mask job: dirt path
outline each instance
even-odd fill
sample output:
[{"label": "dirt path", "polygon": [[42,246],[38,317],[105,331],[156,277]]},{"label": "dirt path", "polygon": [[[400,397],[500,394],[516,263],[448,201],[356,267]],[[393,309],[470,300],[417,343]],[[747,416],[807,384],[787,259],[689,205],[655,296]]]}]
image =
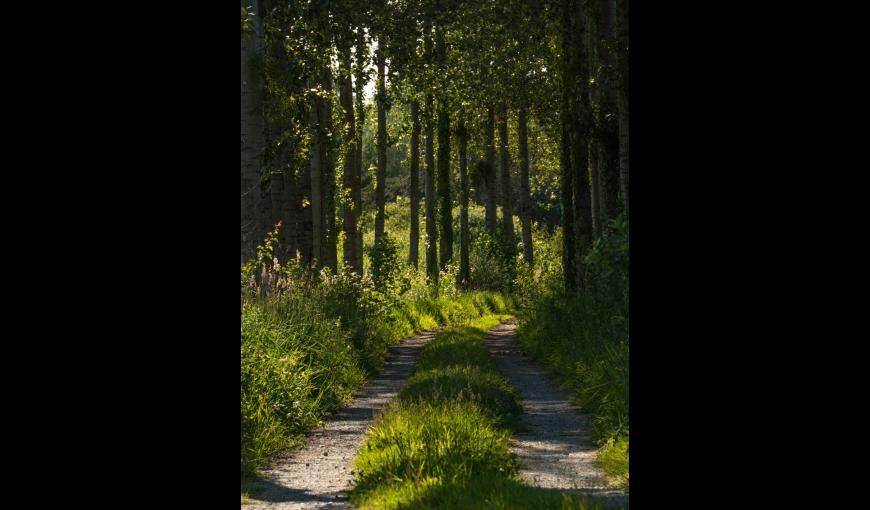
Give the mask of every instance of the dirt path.
[{"label": "dirt path", "polygon": [[325,427],[309,433],[306,447],[289,453],[274,462],[274,467],[263,471],[264,480],[258,483],[260,488],[251,495],[251,503],[242,505],[243,510],[276,509],[288,510],[315,509],[343,509],[352,508],[346,503],[347,495],[343,492],[352,486],[353,478],[352,463],[358,450],[362,444],[365,432],[377,412],[398,393],[404,385],[421,350],[438,332],[432,331],[406,340],[400,344],[390,347],[387,360],[380,374],[363,386],[351,403],[326,420]]},{"label": "dirt path", "polygon": [[605,476],[595,462],[595,447],[587,438],[591,418],[570,402],[566,393],[560,389],[555,380],[541,370],[531,358],[526,355],[515,334],[516,320],[512,318],[486,334],[485,338],[487,346],[499,369],[522,394],[524,412],[522,418],[529,430],[515,435],[512,451],[518,454],[525,465],[520,474],[528,483],[540,487],[593,496],[607,504],[628,507],[628,495],[621,491],[609,489],[606,483]]}]

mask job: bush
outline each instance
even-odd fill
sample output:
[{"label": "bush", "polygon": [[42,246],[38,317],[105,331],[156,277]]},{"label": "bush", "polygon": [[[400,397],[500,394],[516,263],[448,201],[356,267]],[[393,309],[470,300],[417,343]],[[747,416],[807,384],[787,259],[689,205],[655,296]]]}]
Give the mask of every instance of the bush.
[{"label": "bush", "polygon": [[471,288],[506,292],[510,292],[517,274],[516,265],[516,247],[507,243],[497,234],[482,232],[472,240],[469,256],[471,275]]},{"label": "bush", "polygon": [[395,281],[400,272],[404,264],[399,255],[399,246],[397,242],[385,235],[372,246],[369,250],[369,256],[371,263],[371,275],[377,288],[386,292],[394,290]]}]

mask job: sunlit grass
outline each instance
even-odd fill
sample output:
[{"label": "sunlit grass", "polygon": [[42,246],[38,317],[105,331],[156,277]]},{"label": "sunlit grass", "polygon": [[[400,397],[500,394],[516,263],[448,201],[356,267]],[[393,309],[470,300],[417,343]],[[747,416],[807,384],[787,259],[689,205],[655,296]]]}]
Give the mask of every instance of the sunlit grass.
[{"label": "sunlit grass", "polygon": [[408,336],[443,325],[471,323],[482,314],[507,311],[510,301],[494,293],[456,293],[452,296],[434,295],[426,290],[414,289],[408,292],[408,300],[392,304],[387,311],[363,313],[359,310],[352,285],[344,283],[340,285],[302,287],[277,299],[254,300],[245,304],[242,311],[241,374],[241,455],[242,481],[255,478],[258,469],[280,450],[304,445],[304,432],[320,423],[325,415],[351,399],[355,389],[380,368],[390,345]]},{"label": "sunlit grass", "polygon": [[378,418],[366,435],[366,440],[355,461],[357,483],[352,492],[352,501],[364,509],[419,509],[438,508],[465,509],[494,508],[503,509],[596,508],[580,498],[525,485],[517,477],[519,466],[517,457],[509,451],[511,434],[521,427],[519,416],[522,410],[518,393],[499,372],[488,353],[483,340],[485,331],[497,325],[502,316],[488,315],[440,333],[421,353],[413,375],[398,396]]}]

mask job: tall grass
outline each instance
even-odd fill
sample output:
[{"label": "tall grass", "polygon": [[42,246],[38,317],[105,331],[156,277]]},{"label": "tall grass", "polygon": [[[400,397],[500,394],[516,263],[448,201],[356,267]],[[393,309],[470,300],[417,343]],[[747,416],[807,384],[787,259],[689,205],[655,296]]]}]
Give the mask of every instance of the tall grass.
[{"label": "tall grass", "polygon": [[319,423],[326,414],[350,400],[355,390],[382,365],[389,346],[403,338],[440,325],[463,323],[487,313],[505,311],[511,306],[508,299],[491,292],[463,293],[445,288],[436,295],[414,271],[406,270],[407,288],[391,296],[379,291],[370,279],[348,274],[312,276],[297,268],[273,269],[267,278],[271,294],[263,297],[254,284],[242,307],[241,343],[241,466],[243,479],[254,477],[256,472],[276,451],[303,444],[305,432]]},{"label": "tall grass", "polygon": [[567,294],[561,289],[561,272],[553,270],[552,275],[534,281],[528,280],[531,269],[526,271],[526,279],[517,286],[522,292],[518,296],[520,315],[518,337],[530,354],[556,375],[578,404],[593,415],[592,439],[599,443],[599,462],[615,486],[628,489],[629,404],[628,399],[628,233],[625,224],[619,219],[614,221],[608,234],[597,241],[584,258],[584,283],[579,293]]},{"label": "tall grass", "polygon": [[421,509],[440,508],[463,509],[594,508],[583,499],[528,486],[517,479],[518,459],[509,450],[511,433],[522,426],[519,420],[521,409],[518,393],[498,371],[483,342],[484,331],[498,324],[500,316],[489,315],[441,333],[422,352],[410,381],[372,426],[356,459],[357,483],[351,495],[352,501],[364,509]]}]

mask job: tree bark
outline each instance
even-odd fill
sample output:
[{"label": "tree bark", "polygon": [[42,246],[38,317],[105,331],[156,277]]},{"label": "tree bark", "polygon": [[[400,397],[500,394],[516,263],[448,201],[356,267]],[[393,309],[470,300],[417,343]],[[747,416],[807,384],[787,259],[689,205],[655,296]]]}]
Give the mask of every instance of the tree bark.
[{"label": "tree bark", "polygon": [[440,249],[439,256],[441,269],[445,268],[452,260],[453,251],[452,206],[450,191],[450,124],[448,108],[443,99],[440,105],[438,119],[438,187],[440,222]]},{"label": "tree bark", "polygon": [[515,245],[511,197],[510,162],[508,138],[507,117],[508,110],[505,105],[502,105],[499,114],[498,123],[500,143],[500,163],[503,220],[502,233],[504,241],[510,246]]},{"label": "tree bark", "polygon": [[[424,181],[425,193],[426,237],[426,266],[427,274],[433,283],[437,283],[438,279],[437,248],[437,226],[435,216],[435,205],[436,201],[435,190],[434,132],[433,119],[434,115],[433,108],[433,94],[427,93],[425,99],[425,115],[426,133],[425,148],[426,168]],[[427,19],[424,29],[424,45],[426,62],[431,65],[432,57],[431,23]]]},{"label": "tree bark", "polygon": [[[254,257],[258,234],[258,220],[261,196],[260,182],[265,150],[265,127],[263,113],[264,92],[262,70],[256,63],[262,62],[263,50],[263,30],[258,2],[254,0],[255,15],[250,24],[250,32],[241,38],[241,260],[244,262]],[[246,7],[251,2],[243,1],[241,7]]]},{"label": "tree bark", "polygon": [[525,104],[519,109],[518,120],[518,144],[520,160],[520,213],[522,230],[523,246],[523,253],[524,259],[529,265],[533,265],[533,246],[531,226],[531,207],[529,173],[529,160],[527,126],[527,109]]},{"label": "tree bark", "polygon": [[487,231],[494,234],[497,229],[497,194],[495,160],[494,138],[495,124],[495,115],[493,107],[487,108],[487,119],[485,127],[485,175],[482,176],[486,192],[485,213],[485,226]]},{"label": "tree bark", "polygon": [[418,101],[413,101],[410,106],[412,125],[410,165],[410,187],[409,191],[410,203],[410,234],[409,257],[409,264],[414,266],[414,268],[418,268],[419,251],[419,204],[420,200],[419,187],[419,146],[420,138],[419,105]]},{"label": "tree bark", "polygon": [[458,136],[459,152],[460,188],[460,258],[459,283],[462,288],[467,287],[470,281],[469,242],[470,241],[468,219],[469,185],[467,171],[467,144],[468,134],[465,124],[464,117],[460,117],[457,132]]},{"label": "tree bark", "polygon": [[343,247],[343,258],[344,264],[357,274],[362,275],[361,259],[356,252],[357,245],[358,227],[359,210],[355,207],[353,197],[360,184],[356,174],[356,141],[357,141],[351,77],[351,61],[350,46],[342,49],[342,60],[340,94],[340,100],[344,113],[344,119],[346,131],[345,140],[346,147],[343,174],[343,185],[348,192],[350,200],[345,201],[343,209],[343,225],[345,236]]},{"label": "tree bark", "polygon": [[[589,100],[593,114],[593,120],[597,134],[593,136],[588,148],[588,168],[590,184],[590,200],[592,231],[593,238],[599,236],[601,232],[602,204],[602,193],[600,173],[601,135],[602,118],[601,109],[601,91],[603,74],[600,67],[598,33],[599,23],[596,15],[589,15],[587,19],[587,27],[586,42],[588,49],[588,59],[590,74],[593,79],[589,87]],[[593,9],[597,9],[597,0],[593,0],[590,4]]]},{"label": "tree bark", "polygon": [[611,0],[597,0],[593,21],[590,26],[595,27],[593,43],[589,45],[589,49],[597,54],[596,88],[598,92],[598,109],[596,113],[598,156],[597,164],[601,190],[600,210],[602,227],[607,225],[618,214],[620,207],[619,199],[620,183],[618,152],[619,148],[618,125],[617,87],[615,55],[613,50],[615,42],[615,18],[614,5]]},{"label": "tree bark", "polygon": [[376,58],[378,78],[377,85],[377,165],[375,198],[377,210],[375,225],[375,242],[376,244],[384,237],[385,211],[385,190],[386,168],[386,145],[387,141],[386,120],[385,60],[382,45],[384,41],[379,41]]},{"label": "tree bark", "polygon": [[576,289],[576,274],[575,261],[576,249],[574,235],[574,214],[572,181],[571,142],[571,97],[572,65],[571,38],[572,30],[570,6],[573,0],[561,0],[561,26],[562,34],[561,39],[563,51],[562,72],[561,148],[560,174],[561,182],[561,204],[563,224],[563,255],[562,259],[563,271],[563,280],[566,291],[571,292]]},{"label": "tree bark", "polygon": [[[588,64],[585,41],[586,23],[584,3],[577,1],[575,7],[576,25],[573,49],[574,53],[572,79],[575,89],[573,96],[575,99],[573,117],[572,161],[573,165],[574,207],[578,262],[590,245],[592,229],[590,190],[588,172],[588,156],[589,132],[591,124],[591,114],[589,106],[588,83]],[[577,275],[582,278],[582,271]]]},{"label": "tree bark", "polygon": [[312,100],[310,115],[311,143],[310,148],[310,204],[312,223],[312,242],[311,263],[319,267],[323,265],[323,219],[322,162],[322,151],[321,147],[322,141],[320,120],[322,116],[320,112],[321,106],[321,101],[316,95]]},{"label": "tree bark", "polygon": [[[362,148],[365,117],[364,92],[367,79],[364,70],[366,63],[367,47],[363,27],[358,27],[357,31],[356,52],[355,58],[356,64],[355,89],[356,111],[357,117],[356,138],[355,179],[358,184],[352,193],[354,207],[357,212],[357,220],[362,216],[362,200],[361,189],[363,162],[363,155]],[[358,227],[355,241],[356,245],[355,251],[358,257],[357,264],[362,271],[364,267],[363,248],[363,232]]]},{"label": "tree bark", "polygon": [[618,74],[617,98],[618,104],[618,118],[620,182],[626,221],[629,217],[629,86],[629,0],[617,0],[617,39],[618,43],[617,52]]}]

